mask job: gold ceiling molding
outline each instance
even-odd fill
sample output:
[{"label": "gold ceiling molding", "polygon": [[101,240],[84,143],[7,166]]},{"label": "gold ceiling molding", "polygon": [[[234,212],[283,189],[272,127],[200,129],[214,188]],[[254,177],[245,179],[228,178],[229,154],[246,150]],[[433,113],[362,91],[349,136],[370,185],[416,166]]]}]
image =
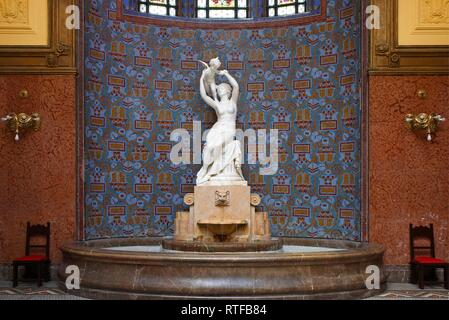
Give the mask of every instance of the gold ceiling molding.
[{"label": "gold ceiling molding", "polygon": [[48,45],[48,40],[49,36],[48,31],[48,4],[48,0],[35,0],[31,1],[27,0],[0,0],[0,46],[43,45]]},{"label": "gold ceiling molding", "polygon": [[445,46],[449,45],[449,0],[398,0],[398,43],[401,45],[418,45],[441,46]]},{"label": "gold ceiling molding", "polygon": [[[371,4],[378,6],[380,10],[381,28],[377,30],[370,30],[370,74],[449,74],[449,38],[449,25],[445,22],[449,13],[449,8],[446,4],[449,0],[371,0]],[[404,35],[415,37],[404,42]]]},{"label": "gold ceiling molding", "polygon": [[79,5],[79,0],[0,0],[0,74],[73,74],[77,72],[76,65],[76,31],[66,28],[66,8],[71,5]]},{"label": "gold ceiling molding", "polygon": [[449,24],[449,0],[419,0],[419,11],[420,15],[419,20],[421,23],[438,24]]},{"label": "gold ceiling molding", "polygon": [[0,25],[5,24],[19,24],[28,23],[29,9],[29,0],[0,0]]}]

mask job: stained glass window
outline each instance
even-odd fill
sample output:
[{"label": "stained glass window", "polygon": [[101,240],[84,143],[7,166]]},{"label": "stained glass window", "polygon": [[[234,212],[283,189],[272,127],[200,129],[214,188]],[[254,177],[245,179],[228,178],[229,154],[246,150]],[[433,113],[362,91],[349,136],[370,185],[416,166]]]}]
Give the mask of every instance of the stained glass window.
[{"label": "stained glass window", "polygon": [[285,16],[299,14],[309,12],[312,8],[312,0],[259,0],[257,1],[249,0],[157,0],[130,0],[134,7],[136,5],[138,12],[151,15],[194,17],[202,19],[238,19]]},{"label": "stained glass window", "polygon": [[177,16],[177,0],[139,0],[139,12],[144,13],[158,15]]},{"label": "stained glass window", "polygon": [[249,18],[249,11],[248,4],[249,0],[197,0],[197,17],[200,18],[230,19],[234,19]]},{"label": "stained glass window", "polygon": [[267,5],[268,13],[268,17],[280,16],[284,16],[303,13],[307,12],[307,0],[268,0],[268,7]]}]

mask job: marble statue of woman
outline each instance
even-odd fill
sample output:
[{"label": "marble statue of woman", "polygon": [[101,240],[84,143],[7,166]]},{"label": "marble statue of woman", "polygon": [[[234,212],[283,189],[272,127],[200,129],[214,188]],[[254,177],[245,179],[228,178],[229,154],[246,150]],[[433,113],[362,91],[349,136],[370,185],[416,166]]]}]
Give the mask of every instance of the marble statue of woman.
[{"label": "marble statue of woman", "polygon": [[208,96],[204,79],[209,69],[204,69],[200,81],[200,94],[205,103],[214,109],[217,115],[217,121],[209,131],[206,138],[206,143],[203,150],[203,168],[198,172],[197,179],[197,185],[232,184],[245,182],[240,166],[241,156],[241,151],[240,142],[235,140],[236,126],[237,105],[239,94],[239,86],[236,80],[231,76],[227,70],[220,71],[219,74],[225,76],[230,84],[226,83],[219,84],[216,88],[217,94],[212,97]]}]

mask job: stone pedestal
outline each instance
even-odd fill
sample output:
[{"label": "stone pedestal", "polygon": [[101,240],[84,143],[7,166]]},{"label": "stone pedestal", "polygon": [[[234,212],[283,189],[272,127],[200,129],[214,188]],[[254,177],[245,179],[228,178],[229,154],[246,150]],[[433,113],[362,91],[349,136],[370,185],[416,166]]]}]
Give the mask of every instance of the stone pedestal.
[{"label": "stone pedestal", "polygon": [[186,205],[190,206],[190,212],[177,212],[175,222],[175,228],[174,241],[193,241],[207,243],[238,243],[270,240],[271,237],[268,216],[266,212],[256,212],[255,207],[259,204],[261,199],[258,195],[250,193],[250,188],[245,182],[240,184],[234,183],[230,185],[222,184],[218,183],[196,186],[193,194],[188,194],[183,198]]}]

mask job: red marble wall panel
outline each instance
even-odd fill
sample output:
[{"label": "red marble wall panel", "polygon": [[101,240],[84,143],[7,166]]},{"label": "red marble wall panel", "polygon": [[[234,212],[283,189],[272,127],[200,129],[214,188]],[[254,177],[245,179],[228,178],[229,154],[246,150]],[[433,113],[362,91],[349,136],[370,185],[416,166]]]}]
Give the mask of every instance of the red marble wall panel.
[{"label": "red marble wall panel", "polygon": [[[51,259],[56,263],[60,261],[61,255],[58,249],[63,243],[74,239],[76,226],[76,139],[75,76],[14,76],[0,76],[0,115],[3,116],[10,112],[40,113],[43,120],[42,129],[38,132],[28,132],[17,144],[14,140],[14,134],[6,129],[4,125],[0,125],[0,263],[7,263],[16,257],[24,254],[26,224],[28,220],[33,224],[50,222],[52,230],[51,241]],[[22,88],[29,90],[29,98],[21,99],[17,95]]]},{"label": "red marble wall panel", "polygon": [[[405,115],[409,113],[434,112],[449,118],[449,76],[371,76],[369,82],[369,128],[369,160],[370,190],[369,217],[370,241],[380,243],[386,246],[385,264],[407,264],[409,260],[409,223],[418,224],[434,223],[437,255],[449,261],[449,122],[443,123],[440,130],[432,143],[427,142],[424,137],[419,137],[406,129],[404,122]],[[422,101],[415,95],[418,89],[427,90],[428,98]]]}]

